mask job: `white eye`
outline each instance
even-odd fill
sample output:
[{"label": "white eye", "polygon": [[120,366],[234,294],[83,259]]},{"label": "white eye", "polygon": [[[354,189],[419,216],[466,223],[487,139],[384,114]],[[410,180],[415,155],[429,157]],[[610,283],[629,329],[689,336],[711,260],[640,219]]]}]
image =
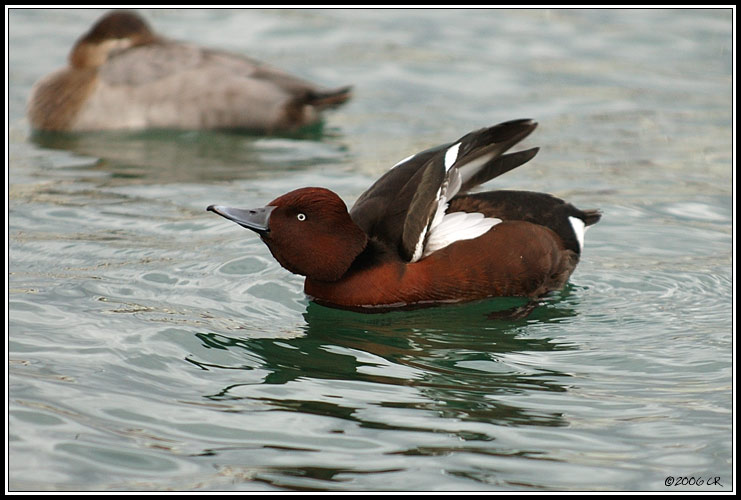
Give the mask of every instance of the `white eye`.
[{"label": "white eye", "polygon": [[305,214],[301,213],[300,212],[297,216],[297,219],[300,221],[304,221],[306,218]]}]

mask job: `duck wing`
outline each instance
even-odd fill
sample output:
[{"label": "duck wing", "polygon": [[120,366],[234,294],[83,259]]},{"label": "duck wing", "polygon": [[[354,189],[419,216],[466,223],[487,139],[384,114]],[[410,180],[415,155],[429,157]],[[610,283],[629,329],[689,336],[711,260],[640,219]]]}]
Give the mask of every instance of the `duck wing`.
[{"label": "duck wing", "polygon": [[468,213],[468,217],[446,215],[449,201],[458,193],[467,191],[528,161],[538,152],[537,148],[506,154],[509,149],[530,134],[538,126],[533,120],[514,120],[472,132],[456,141],[425,150],[398,163],[360,196],[350,212],[351,217],[368,235],[397,250],[403,260],[413,262],[454,241],[476,237],[486,231],[499,220]]}]

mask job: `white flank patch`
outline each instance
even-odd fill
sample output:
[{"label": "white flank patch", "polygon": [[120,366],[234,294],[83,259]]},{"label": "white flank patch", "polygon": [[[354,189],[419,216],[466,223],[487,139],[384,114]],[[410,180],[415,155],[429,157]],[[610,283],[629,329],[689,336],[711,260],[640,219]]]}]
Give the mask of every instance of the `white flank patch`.
[{"label": "white flank patch", "polygon": [[584,243],[584,236],[586,231],[586,227],[583,220],[576,217],[571,216],[568,218],[579,244],[580,252],[583,251]]},{"label": "white flank patch", "polygon": [[444,163],[446,171],[450,170],[453,165],[458,157],[458,151],[461,144],[460,142],[452,146],[446,151],[445,156]]},{"label": "white flank patch", "polygon": [[445,214],[440,223],[432,228],[427,239],[422,257],[426,257],[434,252],[444,248],[457,241],[477,238],[482,235],[501,222],[501,220],[496,218],[486,218],[483,214],[479,213],[454,212],[454,213]]}]

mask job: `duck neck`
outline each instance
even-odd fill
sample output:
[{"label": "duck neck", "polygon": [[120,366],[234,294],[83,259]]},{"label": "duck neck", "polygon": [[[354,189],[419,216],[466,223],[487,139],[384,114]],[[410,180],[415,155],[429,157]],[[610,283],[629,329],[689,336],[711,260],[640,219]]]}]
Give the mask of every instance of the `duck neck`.
[{"label": "duck neck", "polygon": [[400,286],[408,266],[398,257],[398,253],[393,251],[375,239],[370,239],[363,250],[359,253],[350,266],[340,279],[332,281],[325,281],[314,278],[307,277],[304,285],[304,292],[314,300],[320,303],[341,307],[349,307],[402,302],[405,298]]}]

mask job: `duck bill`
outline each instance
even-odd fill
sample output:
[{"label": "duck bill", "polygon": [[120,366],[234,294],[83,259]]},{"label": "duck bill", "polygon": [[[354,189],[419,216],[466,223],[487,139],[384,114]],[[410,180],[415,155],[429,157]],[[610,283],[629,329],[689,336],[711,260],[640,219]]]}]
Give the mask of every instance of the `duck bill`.
[{"label": "duck bill", "polygon": [[269,220],[271,212],[276,208],[273,205],[255,209],[240,209],[216,205],[210,205],[207,209],[229,220],[238,224],[243,227],[256,232],[262,236],[266,235],[269,231]]}]

